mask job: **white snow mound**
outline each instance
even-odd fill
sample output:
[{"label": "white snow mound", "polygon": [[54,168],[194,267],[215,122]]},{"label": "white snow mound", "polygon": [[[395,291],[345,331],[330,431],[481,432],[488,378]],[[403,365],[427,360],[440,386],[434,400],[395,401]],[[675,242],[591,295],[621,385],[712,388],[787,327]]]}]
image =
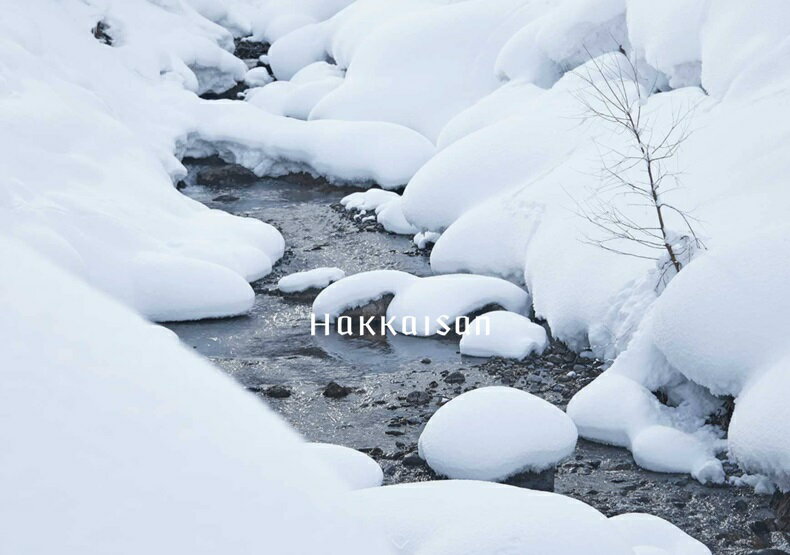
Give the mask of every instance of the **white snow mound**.
[{"label": "white snow mound", "polygon": [[308,443],[303,446],[310,454],[325,466],[332,469],[352,490],[381,486],[383,482],[383,472],[379,464],[366,454],[348,447],[324,443]]},{"label": "white snow mound", "polygon": [[335,282],[345,277],[345,272],[339,268],[333,267],[322,267],[304,271],[298,272],[282,277],[278,282],[277,286],[280,291],[284,293],[293,293],[305,291],[309,289],[322,289]]},{"label": "white snow mound", "polygon": [[404,555],[480,555],[503,554],[539,555],[710,555],[710,551],[669,523],[654,517],[642,522],[634,522],[642,515],[632,515],[620,521],[609,519],[583,502],[556,494],[541,492],[494,483],[465,481],[440,481],[388,486],[352,492],[348,497],[347,508],[372,530],[380,531],[388,537],[395,552]]},{"label": "white snow mound", "polygon": [[499,481],[525,471],[539,472],[552,467],[573,453],[577,439],[576,425],[565,413],[553,405],[529,393],[514,388],[495,386],[469,391],[455,398],[440,408],[429,420],[419,439],[419,454],[440,475],[455,479]]},{"label": "white snow mound", "polygon": [[357,274],[345,278],[329,286],[318,295],[313,305],[313,312],[318,322],[327,319],[331,322],[347,310],[363,306],[388,294],[395,295],[386,310],[386,320],[391,323],[395,332],[408,335],[428,336],[447,331],[454,326],[457,318],[468,315],[491,305],[496,305],[510,311],[524,313],[529,308],[529,296],[524,290],[509,282],[498,278],[465,274],[442,275],[419,278],[403,272],[391,270],[380,270]]},{"label": "white snow mound", "polygon": [[479,316],[472,321],[460,340],[460,350],[462,354],[477,357],[491,357],[496,356],[520,360],[532,354],[542,354],[548,344],[547,333],[543,327],[534,323],[528,318],[519,314],[505,311],[492,311]]}]

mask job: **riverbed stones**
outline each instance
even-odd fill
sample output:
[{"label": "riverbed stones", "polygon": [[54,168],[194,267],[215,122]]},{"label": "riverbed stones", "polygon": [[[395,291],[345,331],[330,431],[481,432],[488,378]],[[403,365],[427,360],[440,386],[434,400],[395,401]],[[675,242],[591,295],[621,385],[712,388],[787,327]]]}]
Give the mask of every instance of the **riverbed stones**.
[{"label": "riverbed stones", "polygon": [[422,391],[411,391],[406,397],[406,402],[411,405],[424,405],[430,402],[432,397],[428,392]]},{"label": "riverbed stones", "polygon": [[292,395],[292,391],[286,386],[280,385],[275,385],[267,388],[263,391],[264,395],[271,398],[282,399],[290,397]]},{"label": "riverbed stones", "polygon": [[332,381],[326,387],[323,392],[323,396],[334,399],[338,399],[347,397],[352,392],[351,388],[344,386]]}]

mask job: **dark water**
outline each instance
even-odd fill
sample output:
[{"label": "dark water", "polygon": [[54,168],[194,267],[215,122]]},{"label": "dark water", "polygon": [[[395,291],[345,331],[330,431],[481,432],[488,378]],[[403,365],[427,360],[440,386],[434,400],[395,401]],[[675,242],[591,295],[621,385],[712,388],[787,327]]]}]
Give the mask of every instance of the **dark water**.
[{"label": "dark water", "polygon": [[[193,183],[197,164],[191,166],[185,194],[211,207],[261,219],[277,227],[286,239],[286,253],[271,275],[254,284],[256,304],[249,316],[167,325],[185,341],[247,387],[257,391],[265,401],[310,440],[337,443],[368,451],[383,467],[387,483],[436,479],[427,467],[405,465],[404,461],[414,450],[422,427],[442,402],[474,387],[505,384],[527,390],[563,408],[572,395],[603,370],[599,362],[582,359],[556,343],[542,356],[522,363],[461,357],[455,339],[431,339],[400,336],[377,340],[310,334],[310,298],[281,296],[274,287],[282,275],[323,266],[337,266],[349,274],[374,269],[398,269],[422,276],[431,274],[426,255],[417,251],[410,239],[364,228],[332,206],[352,191],[323,184],[296,184],[279,179],[261,179],[252,184],[209,189]],[[705,543],[717,554],[746,554],[758,547],[784,544],[780,534],[753,531],[774,517],[768,497],[754,495],[750,490],[727,487],[705,487],[683,475],[657,474],[638,468],[626,450],[580,441],[575,456],[558,467],[554,491],[580,499],[609,515],[631,512],[649,512],[669,520]],[[321,394],[329,381],[338,382],[354,391],[343,399],[330,399]],[[286,399],[267,398],[262,390],[274,384],[286,385],[292,394]],[[466,376],[463,384],[445,382],[446,375],[459,370]],[[412,403],[407,396],[413,391],[428,395],[425,403]],[[238,201],[213,200],[221,195],[234,195]],[[570,380],[567,374],[572,368],[578,376]]]},{"label": "dark water", "polygon": [[[461,357],[457,351],[457,341],[400,336],[377,340],[310,334],[310,298],[281,296],[274,287],[280,277],[295,272],[325,266],[337,266],[348,274],[377,269],[398,269],[422,276],[431,274],[427,258],[418,252],[408,237],[373,231],[363,231],[347,216],[331,207],[343,196],[355,191],[326,185],[299,185],[267,177],[249,186],[210,188],[195,185],[192,177],[185,193],[211,207],[261,219],[277,227],[286,239],[286,254],[273,273],[254,285],[257,294],[254,308],[248,316],[167,325],[186,342],[207,357],[266,362],[266,382],[301,380],[324,382],[329,374],[335,379],[397,370],[400,366],[427,356],[438,361],[461,363]],[[239,200],[228,202],[212,200],[223,195],[237,196]],[[248,379],[253,383],[255,377],[248,374]]]}]

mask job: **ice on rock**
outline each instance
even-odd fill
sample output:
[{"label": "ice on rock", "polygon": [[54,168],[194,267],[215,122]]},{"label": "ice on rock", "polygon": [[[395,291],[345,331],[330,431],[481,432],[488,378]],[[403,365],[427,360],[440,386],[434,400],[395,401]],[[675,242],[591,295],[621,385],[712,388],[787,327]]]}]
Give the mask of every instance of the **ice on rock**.
[{"label": "ice on rock", "polygon": [[548,338],[544,328],[522,315],[506,311],[492,311],[479,316],[471,322],[460,340],[460,352],[465,355],[479,357],[492,357],[496,356],[520,360],[534,354],[541,354],[548,345]]},{"label": "ice on rock", "polygon": [[577,431],[573,422],[562,410],[532,394],[513,388],[497,386],[477,389],[462,394],[444,405],[431,417],[421,435],[418,443],[420,455],[437,474],[454,479],[500,481],[525,471],[538,472],[551,468],[574,452],[577,439]]},{"label": "ice on rock", "polygon": [[383,481],[383,472],[378,463],[366,454],[348,447],[324,443],[308,443],[303,446],[312,457],[320,461],[325,467],[330,468],[353,490],[382,486]]},{"label": "ice on rock", "polygon": [[0,489],[2,493],[3,550],[12,553],[60,553],[66,555],[165,553],[214,554],[224,552],[252,553],[260,549],[262,533],[268,549],[278,553],[389,553],[388,547],[337,510],[337,499],[350,490],[282,419],[224,374],[180,344],[176,338],[53,264],[22,243],[1,239],[0,258],[9,261],[0,271],[0,335],[3,347],[0,404],[11,418],[0,418]]},{"label": "ice on rock", "polygon": [[339,268],[333,267],[323,267],[294,273],[283,277],[279,280],[277,286],[280,291],[287,294],[301,292],[311,289],[322,289],[335,282],[345,277],[345,272]]},{"label": "ice on rock", "polygon": [[559,495],[487,482],[462,480],[428,482],[388,486],[352,492],[346,504],[350,512],[366,523],[370,530],[380,531],[388,538],[396,553],[407,555],[429,554],[434,555],[489,555],[493,553],[516,553],[526,555],[570,554],[605,555],[710,555],[709,551],[671,524],[655,517],[645,521],[638,520],[641,515],[630,515],[620,521],[609,519],[583,502]]}]

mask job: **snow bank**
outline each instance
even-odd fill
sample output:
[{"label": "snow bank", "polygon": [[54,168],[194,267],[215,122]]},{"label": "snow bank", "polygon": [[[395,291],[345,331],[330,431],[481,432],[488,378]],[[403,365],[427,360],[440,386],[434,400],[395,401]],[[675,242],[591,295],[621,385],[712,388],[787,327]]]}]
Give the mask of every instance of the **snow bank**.
[{"label": "snow bank", "polygon": [[0,432],[0,489],[4,492],[0,515],[4,524],[3,550],[14,553],[57,553],[70,554],[188,552],[192,553],[253,552],[260,548],[262,534],[268,549],[278,553],[336,552],[351,553],[388,552],[387,547],[356,525],[337,502],[349,488],[306,448],[300,438],[260,401],[184,347],[173,337],[44,259],[27,246],[4,239],[0,242],[2,260],[14,260],[0,270],[0,334],[3,351]]},{"label": "snow bank", "polygon": [[[259,221],[231,217],[185,198],[173,188],[169,174],[182,175],[184,170],[172,155],[175,139],[183,130],[184,106],[198,99],[182,88],[201,90],[196,75],[189,67],[213,67],[222,75],[237,77],[241,62],[224,49],[232,45],[232,35],[181,3],[169,11],[143,1],[115,3],[102,9],[79,2],[50,3],[42,0],[8,7],[0,26],[8,39],[0,48],[4,100],[0,106],[0,165],[4,167],[5,186],[0,208],[3,232],[15,236],[153,320],[177,320],[245,313],[252,305],[253,292],[246,282],[265,276],[282,253],[282,239],[275,229]],[[102,44],[88,32],[102,18],[107,20],[114,47]]]},{"label": "snow bank", "polygon": [[515,12],[525,0],[477,0],[450,4],[428,11],[422,11],[395,21],[374,31],[357,48],[343,84],[320,102],[310,115],[315,119],[373,120],[395,122],[416,130],[432,140],[436,139],[441,128],[453,115],[494,89],[496,83],[493,72],[494,58]]},{"label": "snow bank", "polygon": [[225,101],[202,102],[196,109],[194,127],[185,151],[188,155],[201,156],[217,153],[225,159],[245,166],[259,175],[277,176],[302,171],[325,177],[332,183],[358,185],[374,183],[388,189],[402,187],[423,163],[432,155],[434,148],[429,141],[417,133],[402,126],[384,122],[304,121],[276,116],[245,102]]},{"label": "snow bank", "polygon": [[[710,551],[672,525],[655,517],[640,522],[641,515],[629,515],[619,521],[608,519],[591,507],[579,501],[559,495],[492,483],[471,481],[438,481],[424,483],[389,486],[353,492],[349,497],[348,508],[372,529],[384,531],[396,553],[444,555],[463,553],[471,555],[485,555],[493,553],[549,554],[626,555],[657,553],[669,555],[708,555]],[[659,529],[663,536],[656,534]]]},{"label": "snow bank", "polygon": [[381,486],[383,482],[383,472],[380,466],[369,456],[359,451],[344,446],[322,443],[307,443],[304,447],[310,454],[325,466],[332,469],[352,490]]},{"label": "snow bank", "polygon": [[279,280],[277,285],[279,290],[284,293],[292,293],[305,291],[309,289],[323,289],[331,283],[335,282],[345,277],[345,272],[339,268],[331,267],[323,267],[310,270],[298,272],[285,276]]},{"label": "snow bank", "polygon": [[660,555],[710,555],[711,551],[700,542],[692,538],[667,521],[652,515],[640,513],[628,513],[609,518],[609,522],[615,529],[614,533],[624,538],[633,545],[636,555],[647,555],[651,554]]},{"label": "snow bank", "polygon": [[477,389],[464,393],[442,406],[429,420],[420,436],[418,445],[420,455],[436,473],[455,479],[501,481],[524,471],[539,472],[555,466],[559,462],[574,453],[577,437],[576,427],[571,419],[555,406],[529,393],[513,388],[496,386]]},{"label": "snow bank", "polygon": [[667,76],[669,86],[673,88],[699,85],[701,81],[701,53],[700,32],[708,6],[708,0],[672,0],[658,4],[645,0],[627,0],[628,35],[636,55]]},{"label": "snow bank", "polygon": [[480,357],[489,357],[496,356],[520,360],[534,353],[541,354],[549,344],[545,329],[522,315],[505,311],[492,311],[484,314],[472,321],[460,340],[460,352],[465,355]]},{"label": "snow bank", "polygon": [[249,90],[245,96],[245,100],[262,109],[273,114],[307,120],[311,111],[321,98],[339,86],[343,81],[343,72],[336,67],[325,62],[317,62],[303,68],[289,81],[276,81],[260,88]]}]

